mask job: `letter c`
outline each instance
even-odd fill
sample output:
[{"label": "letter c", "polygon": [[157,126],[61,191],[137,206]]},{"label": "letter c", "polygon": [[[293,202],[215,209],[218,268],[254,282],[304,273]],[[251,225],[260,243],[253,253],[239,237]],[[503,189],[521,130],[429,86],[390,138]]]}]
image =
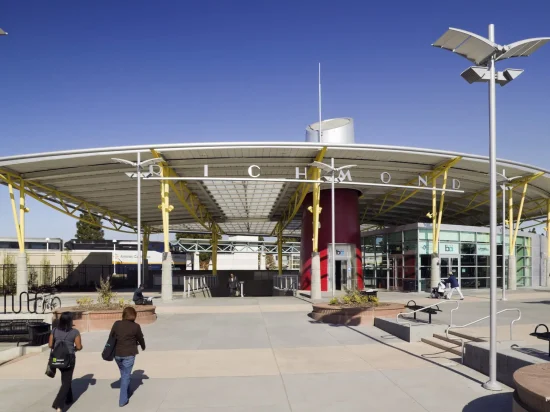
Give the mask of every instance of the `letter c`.
[{"label": "letter c", "polygon": [[[256,178],[260,176],[260,167],[256,165],[251,165],[248,169],[248,173],[251,177]],[[257,174],[254,174],[253,169],[253,168],[257,168],[258,170]]]}]

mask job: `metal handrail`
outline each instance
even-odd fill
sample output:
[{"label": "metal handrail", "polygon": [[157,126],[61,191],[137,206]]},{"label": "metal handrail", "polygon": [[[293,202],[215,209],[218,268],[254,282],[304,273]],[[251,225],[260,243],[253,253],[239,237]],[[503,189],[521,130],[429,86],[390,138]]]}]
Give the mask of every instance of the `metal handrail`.
[{"label": "metal handrail", "polygon": [[[510,311],[514,311],[518,312],[518,317],[510,322],[510,340],[513,340],[513,326],[515,322],[521,320],[521,310],[517,308],[508,308],[497,312],[496,315],[501,313]],[[446,335],[447,339],[452,339],[449,336],[449,331],[452,329],[459,329],[467,327],[487,319],[491,317],[489,315],[464,325],[455,326],[451,324],[446,330]],[[465,339],[460,337],[453,338],[453,340],[461,339],[461,359],[463,364],[464,356],[464,347]]]},{"label": "metal handrail", "polygon": [[460,305],[458,301],[444,300],[439,301],[433,304],[411,312],[402,312],[398,314],[396,318],[396,322],[399,324],[407,325],[411,326],[411,322],[401,323],[399,321],[399,316],[403,315],[412,314],[419,312],[425,311],[426,309],[446,303],[456,303],[457,306],[450,311],[451,318],[450,320],[450,324],[453,325],[453,312],[457,310],[458,310]]}]

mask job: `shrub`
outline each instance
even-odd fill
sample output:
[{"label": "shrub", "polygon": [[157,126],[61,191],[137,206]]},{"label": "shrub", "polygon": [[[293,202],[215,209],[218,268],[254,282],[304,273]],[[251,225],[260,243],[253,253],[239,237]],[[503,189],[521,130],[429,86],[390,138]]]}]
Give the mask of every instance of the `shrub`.
[{"label": "shrub", "polygon": [[98,294],[98,304],[106,306],[111,306],[112,302],[117,297],[115,292],[113,292],[111,288],[111,284],[109,279],[105,280],[104,281],[101,277],[100,282],[100,286],[97,290]]},{"label": "shrub", "polygon": [[378,306],[379,302],[379,299],[375,296],[368,296],[368,302],[372,303],[376,306]]},{"label": "shrub", "polygon": [[77,305],[81,308],[85,308],[84,309],[92,307],[94,304],[94,300],[89,297],[83,297],[76,300]]},{"label": "shrub", "polygon": [[343,304],[347,304],[348,305],[352,303],[352,300],[350,296],[346,295],[342,297],[342,302]]},{"label": "shrub", "polygon": [[338,298],[334,297],[335,298],[330,299],[329,304],[330,305],[338,305],[340,303]]}]

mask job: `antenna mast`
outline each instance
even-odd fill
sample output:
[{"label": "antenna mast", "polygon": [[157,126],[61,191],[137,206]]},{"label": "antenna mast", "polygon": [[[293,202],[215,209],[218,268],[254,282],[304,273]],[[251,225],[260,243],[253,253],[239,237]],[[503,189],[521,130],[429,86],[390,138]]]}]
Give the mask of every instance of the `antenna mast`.
[{"label": "antenna mast", "polygon": [[321,144],[322,140],[322,110],[321,89],[321,64],[319,61],[318,80],[318,96],[319,116],[319,141]]}]

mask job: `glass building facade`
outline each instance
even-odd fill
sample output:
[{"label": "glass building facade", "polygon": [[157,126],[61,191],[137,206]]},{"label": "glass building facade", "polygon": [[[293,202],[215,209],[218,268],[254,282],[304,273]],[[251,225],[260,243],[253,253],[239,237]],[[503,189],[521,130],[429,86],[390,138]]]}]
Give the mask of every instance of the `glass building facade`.
[{"label": "glass building facade", "polygon": [[[433,240],[431,224],[416,224],[363,234],[363,258],[365,287],[372,288],[408,291],[418,291],[425,290],[430,286],[431,266],[431,255],[433,251]],[[489,229],[485,228],[464,226],[442,225],[440,233],[439,251],[442,279],[447,277],[452,269],[457,274],[462,288],[489,288],[490,267]],[[533,243],[540,247],[539,235],[519,231],[516,243],[517,287],[541,286],[533,283]],[[502,235],[497,236],[497,266],[498,286],[502,287],[502,270],[503,254]],[[506,236],[505,258],[509,253],[508,235]],[[535,265],[539,269],[540,257]]]}]

